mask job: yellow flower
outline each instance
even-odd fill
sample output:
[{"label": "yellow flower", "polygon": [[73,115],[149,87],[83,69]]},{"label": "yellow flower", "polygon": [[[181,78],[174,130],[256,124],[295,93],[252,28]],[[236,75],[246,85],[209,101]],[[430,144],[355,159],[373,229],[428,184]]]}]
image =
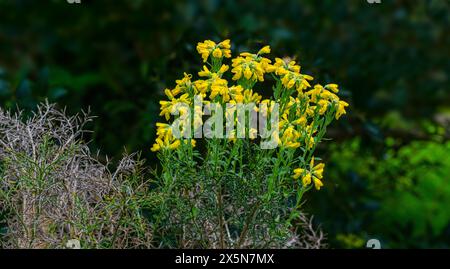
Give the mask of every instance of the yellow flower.
[{"label": "yellow flower", "polygon": [[264,81],[264,74],[270,66],[271,61],[265,57],[261,57],[260,54],[266,53],[270,52],[270,47],[266,46],[257,54],[253,54],[246,52],[242,53],[237,57],[232,60],[232,65],[233,69],[230,71],[234,73],[233,80],[238,80],[243,77],[248,80],[257,81]]},{"label": "yellow flower", "polygon": [[210,97],[211,100],[218,96],[218,95],[222,96],[224,102],[228,101],[230,98],[228,94],[228,84],[227,80],[221,78],[223,73],[227,71],[229,67],[223,64],[217,73],[212,72],[205,66],[203,66],[203,70],[197,74],[201,77],[206,77],[209,79],[203,80],[198,80],[193,83],[200,93],[206,94],[207,92],[211,92]]},{"label": "yellow flower", "polygon": [[282,147],[295,149],[301,146],[299,140],[301,136],[299,132],[295,129],[293,125],[286,125],[286,121],[281,120],[279,125],[281,125],[279,129],[283,129],[281,138],[279,141],[279,145]]},{"label": "yellow flower", "polygon": [[223,74],[227,71],[228,71],[229,67],[228,65],[222,65],[218,72],[218,73]]},{"label": "yellow flower", "polygon": [[308,149],[312,149],[315,143],[315,141],[313,137],[311,136],[309,136],[305,138],[305,143]]},{"label": "yellow flower", "polygon": [[221,48],[222,52],[224,56],[224,57],[229,58],[231,57],[231,46],[230,41],[231,40],[227,39],[218,44],[218,47]]},{"label": "yellow flower", "polygon": [[296,65],[296,62],[287,58],[287,59],[276,58],[274,64],[268,68],[268,72],[273,72],[281,78],[282,85],[288,89],[295,87],[299,93],[312,86],[307,82],[313,80],[313,77],[305,74],[301,74],[300,71],[301,67],[298,65]]},{"label": "yellow flower", "polygon": [[301,92],[311,86],[308,81],[314,79],[311,76],[291,71],[287,71],[281,75],[281,79],[282,85],[288,89],[290,89],[294,87],[294,85],[298,92]]},{"label": "yellow flower", "polygon": [[172,129],[171,125],[170,125],[166,123],[158,123],[160,122],[156,123],[157,129],[157,136],[161,137],[165,137],[166,135],[171,136],[172,134]]},{"label": "yellow flower", "polygon": [[288,120],[289,112],[288,110],[286,114],[285,112],[281,117],[281,119],[279,123],[279,128],[282,129],[286,129],[291,128],[298,132],[297,130],[297,126],[304,127],[306,126],[307,120],[305,116],[302,116],[294,120]]},{"label": "yellow flower", "polygon": [[217,44],[214,42],[210,40],[206,40],[203,42],[199,42],[197,46],[197,50],[200,55],[202,56],[203,62],[206,62],[211,54],[215,58],[220,58],[224,57],[229,58],[231,57],[231,49],[230,40],[227,39]]},{"label": "yellow flower", "polygon": [[270,46],[266,45],[268,46],[265,46],[259,50],[258,55],[267,54],[271,52]]},{"label": "yellow flower", "polygon": [[215,48],[213,51],[213,54],[212,52],[213,57],[217,58],[221,58],[222,56],[222,52],[219,48]]},{"label": "yellow flower", "polygon": [[323,185],[322,181],[319,179],[314,177],[313,179],[314,183],[315,186],[317,190],[321,190],[320,189]]},{"label": "yellow flower", "polygon": [[338,119],[344,114],[346,114],[345,106],[346,108],[349,104],[347,102],[343,101],[339,101],[338,104],[335,118]]},{"label": "yellow flower", "polygon": [[306,117],[305,116],[301,116],[301,117],[293,121],[292,120],[292,124],[297,125],[304,127],[306,125],[307,121]]},{"label": "yellow flower", "polygon": [[245,69],[244,73],[244,77],[247,79],[250,79],[252,76],[253,75],[251,71],[249,66],[248,65]]},{"label": "yellow flower", "polygon": [[180,145],[181,144],[180,140],[176,139],[172,136],[167,135],[163,137],[158,137],[155,142],[151,149],[151,151],[155,152],[160,150],[163,149],[167,149],[172,150],[177,149]]},{"label": "yellow flower", "polygon": [[254,93],[252,89],[245,89],[243,93],[243,98],[242,103],[246,104],[251,103],[253,103],[258,104],[260,101],[262,97],[262,96],[256,93]]},{"label": "yellow flower", "polygon": [[307,173],[304,177],[303,175],[302,182],[303,186],[307,186],[307,185],[311,184],[311,173]]},{"label": "yellow flower", "polygon": [[319,111],[319,115],[324,115],[327,110],[329,103],[327,100],[322,99],[317,103],[319,107],[320,107],[318,113]]},{"label": "yellow flower", "polygon": [[169,99],[169,101],[160,101],[161,109],[160,116],[165,116],[166,120],[169,120],[170,118],[171,113],[172,109],[176,104],[180,103],[184,103],[188,105],[190,104],[189,96],[188,94],[184,94],[182,95],[177,99],[173,96],[172,92],[168,89],[166,89],[165,92]]},{"label": "yellow flower", "polygon": [[301,176],[303,176],[305,170],[301,168],[297,168],[293,170],[294,174],[292,177],[292,178],[297,179]]},{"label": "yellow flower", "polygon": [[222,65],[219,70],[215,73],[210,71],[206,66],[203,66],[203,70],[198,72],[198,75],[201,77],[207,77],[211,78],[215,76],[220,77],[229,69],[229,66],[227,65]]},{"label": "yellow flower", "polygon": [[199,77],[207,77],[211,76],[212,73],[211,72],[206,66],[203,66],[203,70],[199,71],[198,73]]},{"label": "yellow flower", "polygon": [[313,89],[306,92],[306,95],[310,97],[310,101],[313,102],[317,102],[321,99],[324,99],[330,101],[338,101],[339,99],[339,97],[334,93],[324,88],[322,85],[318,84],[316,85],[315,85]]},{"label": "yellow flower", "polygon": [[[192,147],[195,147],[196,145],[196,140],[192,139],[190,139],[190,143]],[[182,140],[184,144],[188,144],[189,142],[189,140],[185,139],[187,140]]]},{"label": "yellow flower", "polygon": [[192,75],[185,73],[184,72],[184,76],[182,79],[176,80],[176,86],[171,92],[172,95],[175,96],[179,94],[180,93],[186,93],[190,91],[191,87],[193,87],[191,80],[192,76]]},{"label": "yellow flower", "polygon": [[227,85],[222,85],[215,85],[211,86],[211,90],[210,99],[212,100],[217,96],[221,96],[223,101],[226,102],[230,100],[230,97]]},{"label": "yellow flower", "polygon": [[202,119],[203,113],[203,111],[201,106],[199,105],[195,106],[194,107],[194,113],[193,122],[194,130],[196,130],[202,126],[203,122],[203,117]]},{"label": "yellow flower", "polygon": [[332,92],[337,93],[339,92],[338,85],[336,84],[328,84],[324,86],[326,87],[325,88],[332,91]]},{"label": "yellow flower", "polygon": [[288,58],[284,59],[279,58],[275,58],[275,62],[271,68],[271,70],[273,73],[274,71],[276,75],[283,75],[289,72],[300,73],[301,66],[297,65],[296,66],[296,62],[289,59]]},{"label": "yellow flower", "polygon": [[216,45],[215,42],[214,42],[210,40],[206,40],[203,42],[199,42],[197,46],[197,50],[200,55],[202,56],[203,62],[206,62],[208,58],[211,53],[215,48]]},{"label": "yellow flower", "polygon": [[228,101],[232,104],[243,103],[244,99],[244,95],[243,94],[244,91],[242,87],[243,86],[237,85],[228,88],[228,95],[230,99]]},{"label": "yellow flower", "polygon": [[311,184],[311,180],[313,182],[316,189],[319,190],[323,185],[322,181],[320,180],[323,178],[324,164],[320,163],[316,165],[314,165],[314,157],[312,157],[309,167],[310,170],[306,170],[301,168],[297,168],[293,170],[294,174],[292,177],[295,179],[302,177],[302,183],[304,187],[305,187]]}]

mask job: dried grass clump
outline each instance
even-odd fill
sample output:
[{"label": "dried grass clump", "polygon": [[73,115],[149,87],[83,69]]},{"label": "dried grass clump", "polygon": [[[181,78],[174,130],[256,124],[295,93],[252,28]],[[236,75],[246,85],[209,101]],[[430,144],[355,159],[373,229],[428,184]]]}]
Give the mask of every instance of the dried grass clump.
[{"label": "dried grass clump", "polygon": [[141,209],[148,203],[148,194],[147,185],[142,176],[142,162],[137,159],[135,155],[125,155],[113,172],[108,169],[109,165],[99,162],[97,156],[92,155],[83,137],[85,125],[93,119],[86,113],[74,116],[67,116],[64,111],[57,110],[54,106],[46,103],[38,106],[37,111],[24,122],[22,112],[13,113],[0,109],[0,211],[3,216],[5,229],[1,236],[1,247],[6,248],[65,248],[68,242],[80,242],[81,248],[136,248],[151,247],[150,226]]},{"label": "dried grass clump", "polygon": [[329,247],[326,241],[326,236],[320,227],[316,227],[313,223],[313,216],[309,217],[305,214],[300,214],[297,225],[298,230],[293,238],[286,245],[287,248],[312,249],[321,249]]}]

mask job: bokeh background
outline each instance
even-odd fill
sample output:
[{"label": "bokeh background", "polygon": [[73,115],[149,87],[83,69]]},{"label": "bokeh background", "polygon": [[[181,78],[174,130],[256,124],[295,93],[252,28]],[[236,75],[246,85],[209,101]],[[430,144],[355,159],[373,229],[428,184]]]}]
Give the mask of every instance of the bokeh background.
[{"label": "bokeh background", "polygon": [[327,165],[325,175],[325,189],[308,194],[305,210],[315,215],[315,220],[327,232],[331,248],[361,248],[369,238],[380,239],[383,248],[450,248],[450,92],[449,88],[450,24],[450,0],[382,0],[382,4],[369,4],[366,0],[254,1],[221,0],[201,1],[131,1],[81,0],[82,4],[69,4],[64,0],[45,1],[25,0],[0,0],[0,106],[12,109],[20,108],[31,111],[37,103],[47,99],[74,113],[89,108],[99,118],[89,127],[93,130],[91,146],[110,156],[120,156],[123,151],[141,151],[149,166],[156,166],[156,157],[149,151],[155,134],[154,124],[158,119],[158,103],[165,88],[174,86],[174,80],[182,76],[183,72],[195,73],[202,65],[195,48],[197,42],[207,39],[219,41],[230,37],[234,51],[255,50],[268,43],[277,56],[297,56],[303,71],[324,83],[335,82],[341,86],[343,99],[350,100],[351,105],[347,116],[334,125],[328,133],[330,139],[319,149]]}]

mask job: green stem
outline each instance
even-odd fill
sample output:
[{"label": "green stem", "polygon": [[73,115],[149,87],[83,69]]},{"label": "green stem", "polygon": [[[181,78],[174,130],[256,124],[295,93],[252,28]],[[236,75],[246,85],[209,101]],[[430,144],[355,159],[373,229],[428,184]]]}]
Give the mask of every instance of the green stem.
[{"label": "green stem", "polygon": [[257,210],[259,206],[259,202],[257,202],[254,206],[251,212],[248,216],[244,224],[244,226],[238,241],[237,248],[240,248],[242,245],[245,239],[248,232],[250,226],[253,221],[254,217],[255,218]]}]

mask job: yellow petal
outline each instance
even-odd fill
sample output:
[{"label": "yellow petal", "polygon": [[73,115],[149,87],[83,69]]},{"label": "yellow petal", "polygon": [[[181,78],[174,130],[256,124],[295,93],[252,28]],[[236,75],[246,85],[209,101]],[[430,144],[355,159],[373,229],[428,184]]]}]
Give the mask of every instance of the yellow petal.
[{"label": "yellow petal", "polygon": [[213,57],[217,58],[221,58],[222,56],[222,51],[218,48],[214,49],[214,50],[212,54],[213,54]]},{"label": "yellow petal", "polygon": [[320,190],[320,189],[323,185],[322,181],[316,178],[312,179],[314,180],[314,184],[316,189],[319,190]]},{"label": "yellow petal", "polygon": [[245,72],[244,70],[244,75],[246,79],[250,79],[252,77],[252,73],[249,67],[246,67]]},{"label": "yellow petal", "polygon": [[271,52],[270,46],[266,45],[268,46],[265,46],[261,49],[259,50],[258,54],[267,54]]},{"label": "yellow petal", "polygon": [[302,179],[303,186],[308,186],[311,182],[311,174],[309,173],[307,173]]}]

